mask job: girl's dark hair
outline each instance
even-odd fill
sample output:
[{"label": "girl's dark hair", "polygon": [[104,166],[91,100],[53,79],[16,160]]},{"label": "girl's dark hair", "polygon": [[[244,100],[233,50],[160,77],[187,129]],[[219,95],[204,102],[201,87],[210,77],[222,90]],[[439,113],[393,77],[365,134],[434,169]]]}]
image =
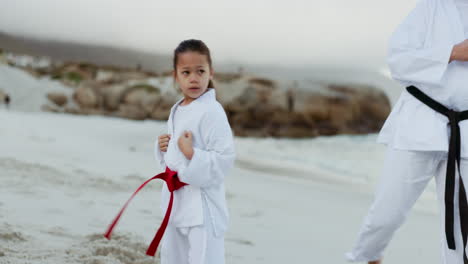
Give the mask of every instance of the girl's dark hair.
[{"label": "girl's dark hair", "polygon": [[[210,67],[210,71],[212,68],[212,61],[210,51],[209,49],[203,41],[194,39],[188,39],[190,40],[185,40],[180,43],[174,51],[173,62],[173,68],[176,73],[176,68],[178,60],[178,56],[180,53],[189,52],[197,52],[201,54],[206,56]],[[214,88],[214,84],[213,84],[212,80],[210,80],[208,86],[208,88]]]}]

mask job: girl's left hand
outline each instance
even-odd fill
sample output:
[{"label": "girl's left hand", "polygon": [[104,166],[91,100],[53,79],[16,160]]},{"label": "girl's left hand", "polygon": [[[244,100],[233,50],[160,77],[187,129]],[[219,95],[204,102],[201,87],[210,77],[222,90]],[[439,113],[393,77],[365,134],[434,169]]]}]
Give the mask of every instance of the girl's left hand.
[{"label": "girl's left hand", "polygon": [[194,150],[193,149],[193,137],[191,132],[189,131],[184,131],[184,133],[180,136],[178,140],[178,144],[179,148],[184,155],[188,160],[191,160],[192,159]]}]

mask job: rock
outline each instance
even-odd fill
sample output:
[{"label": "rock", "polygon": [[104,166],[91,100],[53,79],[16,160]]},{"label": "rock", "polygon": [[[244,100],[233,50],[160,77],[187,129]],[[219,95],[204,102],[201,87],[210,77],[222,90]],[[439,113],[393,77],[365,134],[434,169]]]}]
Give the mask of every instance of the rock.
[{"label": "rock", "polygon": [[57,113],[61,111],[56,107],[48,105],[42,105],[41,108],[42,111],[50,112],[54,112]]},{"label": "rock", "polygon": [[87,81],[92,80],[95,78],[97,71],[97,66],[92,64],[86,63],[76,63],[70,62],[59,66],[54,69],[51,73],[53,78],[61,80],[65,84],[70,86],[74,86],[79,85],[83,81]]},{"label": "rock", "polygon": [[144,112],[149,116],[157,106],[161,99],[160,94],[159,88],[150,85],[144,84],[139,84],[133,86],[126,90],[122,95],[121,102],[126,105],[132,105]]},{"label": "rock", "polygon": [[56,92],[51,92],[47,94],[47,98],[56,105],[61,107],[65,105],[67,103],[68,99],[66,95],[62,93]]},{"label": "rock", "polygon": [[111,115],[111,114],[107,112],[102,109],[90,108],[83,108],[78,110],[78,114],[85,115]]},{"label": "rock", "polygon": [[268,88],[273,88],[275,87],[275,83],[274,81],[269,79],[256,77],[253,77],[249,79],[249,83],[252,85],[257,85],[262,86]]},{"label": "rock", "polygon": [[119,106],[122,101],[123,96],[125,93],[129,88],[123,85],[110,85],[100,90],[103,97],[103,105],[105,109],[109,111],[113,111],[117,110]]},{"label": "rock", "polygon": [[146,73],[141,71],[133,71],[130,70],[122,72],[119,74],[123,81],[124,80],[143,80],[147,78],[148,77]]},{"label": "rock", "polygon": [[[224,106],[235,134],[240,136],[277,137],[313,137],[321,135],[352,134],[371,133],[379,131],[390,111],[390,102],[383,92],[369,86],[345,85],[330,85],[318,83],[308,83],[299,85],[293,82],[280,82],[259,78],[250,78],[237,89],[243,91],[229,100],[223,95]],[[220,84],[217,88],[222,95],[226,86]]]},{"label": "rock", "polygon": [[386,95],[381,91],[369,86],[342,86],[344,85],[338,86],[329,86],[328,88],[346,95],[349,99],[345,104],[341,104],[342,108],[336,108],[331,113],[330,119],[335,120],[341,120],[337,117],[341,117],[342,122],[344,125],[343,133],[364,133],[377,132],[383,124],[391,109],[390,103]]},{"label": "rock", "polygon": [[[379,131],[390,111],[390,102],[384,93],[374,87],[362,85],[334,84],[309,81],[297,81],[277,80],[245,74],[241,67],[236,73],[215,73],[214,82],[218,101],[222,104],[236,136],[271,137],[313,137],[323,135],[373,133]],[[167,120],[172,106],[181,96],[175,90],[171,90],[167,78],[172,72],[158,74],[142,71],[140,67],[126,69],[114,66],[99,66],[90,64],[69,62],[59,63],[44,63],[28,58],[32,63],[17,63],[23,58],[19,58],[10,64],[39,77],[48,76],[59,80],[75,89],[72,98],[75,103],[69,104],[66,94],[50,93],[46,96],[54,105],[43,105],[43,110],[48,111],[90,115],[88,114],[108,115],[139,120],[149,118],[159,120]],[[0,103],[5,102],[5,94],[0,93]],[[151,84],[161,85],[164,90]]]},{"label": "rock", "polygon": [[65,107],[64,110],[65,113],[74,114],[80,114],[80,109],[75,107]]},{"label": "rock", "polygon": [[147,95],[148,93],[145,91],[141,89],[137,89],[128,91],[126,91],[125,95],[123,96],[122,103],[131,105],[140,106],[143,100]]},{"label": "rock", "polygon": [[167,93],[163,95],[162,95],[150,114],[150,118],[152,119],[159,120],[167,120],[169,116],[172,106],[177,102],[178,98],[177,96],[172,94]]},{"label": "rock", "polygon": [[85,86],[86,85],[80,85],[75,91],[73,95],[74,100],[80,107],[85,108],[94,108],[98,107],[101,100],[99,96],[95,90],[93,88]]},{"label": "rock", "polygon": [[153,93],[149,94],[141,100],[141,107],[146,113],[151,114],[160,102],[162,100],[160,95],[158,94]]},{"label": "rock", "polygon": [[103,89],[105,89],[107,85],[91,80],[81,82],[77,89],[75,91],[73,95],[73,100],[82,108],[103,108],[104,103],[104,99],[102,93]]},{"label": "rock", "polygon": [[159,88],[146,84],[139,84],[131,87],[127,90],[126,90],[124,95],[123,96],[122,101],[124,104],[128,104],[132,105],[141,106],[145,98],[149,96],[152,96],[153,100],[158,94],[159,96],[160,92]]},{"label": "rock", "polygon": [[216,72],[214,75],[214,80],[217,82],[224,83],[228,83],[241,79],[242,75],[238,73],[224,73]]},{"label": "rock", "polygon": [[100,69],[97,72],[96,77],[96,81],[101,82],[110,82],[116,79],[114,72],[106,70]]},{"label": "rock", "polygon": [[141,120],[146,119],[147,115],[148,116],[146,112],[141,108],[140,107],[135,105],[121,104],[117,113],[116,116],[131,119],[137,120]]},{"label": "rock", "polygon": [[102,109],[90,108],[85,108],[69,107],[65,107],[63,110],[64,113],[74,114],[81,115],[107,115],[112,116],[112,113],[110,112],[106,112],[106,111]]}]

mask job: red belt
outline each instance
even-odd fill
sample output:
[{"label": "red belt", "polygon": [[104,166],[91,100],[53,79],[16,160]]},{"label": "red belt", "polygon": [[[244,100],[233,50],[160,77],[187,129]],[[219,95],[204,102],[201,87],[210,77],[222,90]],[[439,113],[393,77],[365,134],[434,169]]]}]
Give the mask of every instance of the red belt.
[{"label": "red belt", "polygon": [[104,235],[109,241],[113,230],[120,218],[129,203],[140,190],[149,182],[155,179],[160,179],[165,181],[168,189],[171,193],[169,204],[164,218],[161,225],[158,230],[155,236],[147,250],[146,254],[150,256],[154,256],[168,224],[169,218],[172,210],[173,200],[173,192],[179,189],[188,184],[180,181],[177,175],[177,172],[173,171],[166,167],[166,171],[155,176],[149,179],[142,184],[133,194],[125,204],[118,214],[109,226],[107,230]]}]

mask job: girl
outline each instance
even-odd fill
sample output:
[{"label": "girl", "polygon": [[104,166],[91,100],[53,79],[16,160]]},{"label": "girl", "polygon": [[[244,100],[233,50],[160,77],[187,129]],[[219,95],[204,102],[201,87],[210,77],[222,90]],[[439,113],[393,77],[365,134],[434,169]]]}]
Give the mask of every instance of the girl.
[{"label": "girl", "polygon": [[228,214],[225,197],[224,177],[233,165],[235,156],[232,132],[223,108],[216,100],[215,90],[212,82],[213,72],[210,51],[202,41],[192,39],[181,42],[174,52],[173,67],[173,76],[184,97],[172,107],[168,121],[168,133],[159,136],[155,146],[155,155],[157,160],[166,171],[146,181],[130,198],[109,227],[105,235],[109,240],[112,231],[130,200],[152,179],[162,179],[167,183],[163,186],[161,208],[165,217],[161,226],[147,251],[147,255],[154,256],[162,236],[161,264],[224,264],[224,236],[228,223]]},{"label": "girl", "polygon": [[[216,100],[215,90],[212,82],[213,76],[212,62],[209,49],[202,41],[192,39],[181,42],[174,52],[173,65],[174,70],[173,76],[184,97],[172,107],[168,122],[168,133],[159,136],[155,150],[155,155],[161,166],[177,172],[179,179],[187,185],[174,192],[174,200],[173,209],[166,232],[163,238],[161,253],[161,264],[224,264],[224,234],[227,228],[228,220],[228,214],[225,198],[224,178],[228,171],[233,165],[235,156],[232,133],[225,113],[222,107]],[[164,184],[162,192],[162,210],[166,211],[170,198],[170,192]]]}]

